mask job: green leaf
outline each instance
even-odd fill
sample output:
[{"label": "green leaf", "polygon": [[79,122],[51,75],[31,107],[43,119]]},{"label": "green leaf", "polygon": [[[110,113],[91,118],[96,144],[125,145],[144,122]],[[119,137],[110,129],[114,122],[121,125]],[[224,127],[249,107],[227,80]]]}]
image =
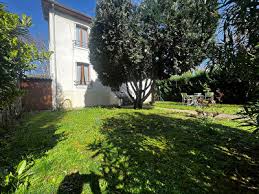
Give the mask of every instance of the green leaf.
[{"label": "green leaf", "polygon": [[11,58],[13,58],[17,57],[18,51],[19,50],[12,50],[9,55],[10,55]]},{"label": "green leaf", "polygon": [[22,174],[24,171],[26,167],[27,162],[25,161],[27,160],[24,160],[20,162],[18,166],[16,171],[18,175],[18,176]]}]

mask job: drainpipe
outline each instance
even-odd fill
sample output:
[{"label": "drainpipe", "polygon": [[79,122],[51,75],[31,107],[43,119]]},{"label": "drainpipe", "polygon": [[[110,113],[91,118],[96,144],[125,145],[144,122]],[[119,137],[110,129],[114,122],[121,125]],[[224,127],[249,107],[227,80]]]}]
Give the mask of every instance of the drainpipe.
[{"label": "drainpipe", "polygon": [[58,90],[57,77],[57,71],[56,56],[56,40],[55,25],[55,5],[53,0],[52,7],[52,11],[53,15],[52,19],[53,25],[53,39],[54,55],[54,66],[55,82],[55,96],[54,107],[56,110],[57,106],[58,99],[57,94]]}]

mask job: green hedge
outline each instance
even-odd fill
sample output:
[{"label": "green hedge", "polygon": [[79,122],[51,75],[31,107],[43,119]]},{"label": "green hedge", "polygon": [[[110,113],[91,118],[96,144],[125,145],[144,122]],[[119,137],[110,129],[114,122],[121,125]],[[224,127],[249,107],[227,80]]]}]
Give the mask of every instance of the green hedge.
[{"label": "green hedge", "polygon": [[200,70],[193,72],[187,72],[181,75],[175,75],[166,80],[157,81],[157,85],[159,89],[159,93],[163,100],[170,101],[181,101],[181,97],[180,93],[186,93],[190,94],[197,93],[203,93],[208,88],[210,88],[212,92],[216,94],[216,90],[219,89],[224,93],[223,103],[234,104],[243,104],[246,99],[246,93],[248,89],[248,83],[242,81],[237,78],[231,78],[226,76],[219,72],[208,72]]}]

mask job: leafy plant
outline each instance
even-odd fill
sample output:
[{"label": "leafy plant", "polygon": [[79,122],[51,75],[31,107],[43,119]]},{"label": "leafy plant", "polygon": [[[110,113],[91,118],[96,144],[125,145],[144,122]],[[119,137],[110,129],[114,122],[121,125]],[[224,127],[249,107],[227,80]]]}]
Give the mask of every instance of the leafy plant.
[{"label": "leafy plant", "polygon": [[258,85],[258,76],[256,73],[258,64],[258,60],[252,60],[253,57],[251,57],[256,49],[256,45],[258,44],[259,34],[259,19],[258,15],[259,11],[259,4],[258,0],[226,0],[221,2],[221,23],[219,27],[220,36],[224,38],[218,41],[217,45],[215,47],[214,52],[211,57],[211,60],[213,64],[213,68],[217,71],[219,76],[224,78],[226,82],[232,82],[239,83],[239,87],[245,90],[243,97],[246,103],[252,96],[253,92]]},{"label": "leafy plant", "polygon": [[250,95],[249,93],[250,100],[244,107],[244,111],[241,113],[246,120],[246,125],[250,126],[255,128],[254,133],[258,132],[259,130],[259,79],[258,81],[259,73],[259,42],[255,48],[254,52],[250,54],[252,63],[254,63],[256,67],[256,72],[257,80],[255,80],[255,89],[251,91]]},{"label": "leafy plant", "polygon": [[0,3],[0,27],[1,25],[0,34],[0,98],[0,110],[5,108],[11,105],[15,100],[16,102],[17,97],[23,94],[19,86],[19,80],[25,77],[25,72],[34,69],[36,65],[33,64],[36,62],[42,62],[49,58],[51,53],[43,51],[39,52],[35,44],[33,43],[29,43],[28,37],[29,29],[32,24],[31,18],[23,14],[21,18],[16,14],[6,11],[4,5]]},{"label": "leafy plant", "polygon": [[203,85],[203,92],[206,93],[211,91],[211,89],[207,83],[206,83],[204,84]]},{"label": "leafy plant", "polygon": [[246,126],[249,126],[256,129],[252,132],[255,133],[259,131],[259,101],[256,102],[251,102],[244,106],[244,111],[242,112],[243,116],[246,120]]},{"label": "leafy plant", "polygon": [[29,183],[29,176],[27,172],[26,174],[26,171],[30,165],[28,164],[26,160],[22,160],[18,165],[14,173],[12,172],[6,173],[4,173],[8,175],[1,175],[0,178],[0,188],[3,193],[8,193],[19,192],[23,193],[27,190]]},{"label": "leafy plant", "polygon": [[200,92],[200,93],[204,90],[204,86],[206,83],[208,87],[210,87],[211,81],[210,77],[206,71],[196,70],[198,71],[190,72],[191,71],[181,74],[183,75],[172,75],[169,79],[161,80],[157,81],[157,85],[159,86],[163,99],[167,100],[180,101],[181,99],[180,93],[186,93],[191,94]]}]

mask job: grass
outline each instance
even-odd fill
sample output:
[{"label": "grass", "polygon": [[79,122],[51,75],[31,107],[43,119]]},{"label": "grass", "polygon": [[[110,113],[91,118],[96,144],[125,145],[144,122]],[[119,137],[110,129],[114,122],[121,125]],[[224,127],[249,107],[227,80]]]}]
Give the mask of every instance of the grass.
[{"label": "grass", "polygon": [[222,104],[217,104],[211,105],[207,107],[203,107],[191,106],[184,105],[180,102],[179,102],[160,101],[155,103],[155,107],[174,109],[187,110],[200,110],[202,109],[207,112],[217,113],[232,114],[236,114],[242,110],[242,105],[238,105]]},{"label": "grass", "polygon": [[150,110],[90,108],[66,112],[44,112],[33,115],[29,114],[23,120],[20,126],[1,140],[0,155],[1,166],[15,165],[23,158],[31,158],[35,163],[30,169],[30,185],[28,193],[95,193],[195,193],[199,194],[206,193],[259,193],[259,179],[258,136],[252,134],[238,123],[230,120],[218,120],[191,118],[183,114],[178,114],[163,110],[154,109]]}]

